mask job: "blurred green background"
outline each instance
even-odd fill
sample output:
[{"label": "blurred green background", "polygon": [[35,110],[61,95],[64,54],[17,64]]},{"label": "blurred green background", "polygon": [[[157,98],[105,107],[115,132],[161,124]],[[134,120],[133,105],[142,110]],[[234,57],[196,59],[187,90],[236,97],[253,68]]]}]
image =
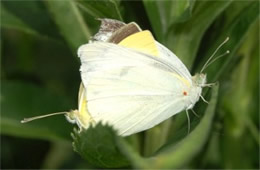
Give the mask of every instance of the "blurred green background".
[{"label": "blurred green background", "polygon": [[[259,1],[232,1],[228,0],[218,1],[185,0],[167,1],[124,1],[112,0],[104,1],[74,0],[54,1],[50,0],[40,1],[2,0],[1,5],[1,142],[1,169],[44,168],[191,168],[259,169],[259,17]],[[213,63],[206,71],[208,78],[208,82],[219,82],[219,89],[205,90],[206,98],[212,102],[209,106],[200,101],[196,104],[195,111],[201,116],[198,118],[191,114],[192,132],[187,135],[187,119],[185,113],[181,113],[150,130],[123,139],[114,136],[114,132],[105,127],[96,128],[99,133],[88,132],[72,139],[71,134],[74,126],[67,122],[63,116],[56,116],[25,124],[19,123],[23,118],[61,111],[69,111],[77,108],[77,98],[80,81],[79,67],[80,63],[76,53],[79,46],[88,42],[89,38],[97,32],[101,22],[95,18],[113,18],[127,23],[134,20],[143,29],[151,30],[156,39],[174,52],[190,70],[193,75],[200,70],[202,66],[213,52],[226,37],[230,38],[229,42],[219,51],[218,55],[230,49],[230,54]],[[112,148],[115,157],[105,154]],[[80,154],[75,153],[71,144],[74,139],[74,147]],[[105,150],[99,149],[96,145],[105,146]],[[121,158],[117,160],[112,158]]]}]

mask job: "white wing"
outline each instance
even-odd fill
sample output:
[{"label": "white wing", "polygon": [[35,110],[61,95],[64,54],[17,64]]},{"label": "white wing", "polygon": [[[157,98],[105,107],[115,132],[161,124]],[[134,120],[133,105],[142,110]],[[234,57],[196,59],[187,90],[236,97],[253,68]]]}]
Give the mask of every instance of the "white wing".
[{"label": "white wing", "polygon": [[160,58],[164,59],[164,61],[171,64],[172,68],[174,68],[175,72],[179,74],[181,76],[188,80],[189,80],[190,83],[192,83],[192,77],[189,71],[179,58],[172,52],[167,48],[158,42],[156,42],[158,48],[160,52]]},{"label": "white wing", "polygon": [[184,109],[186,105],[184,101],[183,92],[187,86],[185,81],[183,81],[184,78],[179,75],[174,67],[163,59],[159,59],[130,49],[109,43],[94,43],[81,46],[78,52],[82,63],[81,70],[82,80],[86,89],[87,107],[92,117],[96,122],[101,121],[106,122],[114,126],[119,132],[119,134],[125,136],[145,130],[154,126]]},{"label": "white wing", "polygon": [[[148,64],[151,65],[157,65],[154,67],[161,67],[161,69],[166,69],[167,71],[171,71],[184,78],[192,85],[192,81],[191,76],[188,70],[178,57],[165,47],[156,41],[156,45],[157,45],[159,52],[160,56],[158,57],[154,57],[137,51],[136,50],[134,55],[129,56],[125,57],[121,57],[122,52],[123,53],[129,53],[129,51],[135,52],[134,51],[134,50],[123,47],[110,43],[105,43],[97,42],[94,46],[90,46],[89,44],[82,45],[78,50],[78,55],[81,59],[82,64],[87,62],[90,70],[92,69],[96,69],[97,64],[103,65],[106,64],[108,69],[114,66],[109,64],[111,64],[111,60],[117,60],[119,59],[123,61],[118,65],[119,63],[120,62],[113,63],[117,65],[116,66],[131,66],[129,62],[129,60],[131,60],[131,64],[135,66],[138,64],[140,67],[142,64],[146,65]],[[109,57],[103,55],[104,50],[108,50],[109,48],[114,54],[109,56],[111,58],[107,58]],[[99,51],[96,50],[96,46],[98,46],[99,50]],[[99,58],[98,58],[94,55],[99,55]],[[93,63],[91,66],[90,62],[94,62]],[[86,48],[88,48],[87,52]],[[145,62],[145,63],[141,63],[141,62]]]}]

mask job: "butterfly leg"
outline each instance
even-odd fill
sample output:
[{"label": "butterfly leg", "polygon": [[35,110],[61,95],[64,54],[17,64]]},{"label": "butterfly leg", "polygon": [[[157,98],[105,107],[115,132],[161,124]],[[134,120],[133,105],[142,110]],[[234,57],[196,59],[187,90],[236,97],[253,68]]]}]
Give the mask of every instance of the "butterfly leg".
[{"label": "butterfly leg", "polygon": [[209,104],[209,103],[201,94],[200,96],[201,98],[205,103]]},{"label": "butterfly leg", "polygon": [[195,116],[199,118],[200,117],[192,108],[191,110]]},{"label": "butterfly leg", "polygon": [[207,83],[209,84],[204,84],[203,87],[211,87],[217,84],[215,83]]}]

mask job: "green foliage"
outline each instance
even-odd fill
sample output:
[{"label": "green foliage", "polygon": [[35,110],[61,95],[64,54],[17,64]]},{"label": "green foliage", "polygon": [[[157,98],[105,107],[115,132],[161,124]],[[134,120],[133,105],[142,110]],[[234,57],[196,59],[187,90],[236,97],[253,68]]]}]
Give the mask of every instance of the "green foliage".
[{"label": "green foliage", "polygon": [[[53,94],[46,90],[29,83],[16,81],[5,81],[0,85],[2,85],[1,102],[2,107],[1,112],[1,134],[15,135],[25,137],[32,137],[42,139],[46,139],[55,141],[58,140],[62,140],[69,141],[70,138],[69,133],[72,129],[65,121],[65,117],[61,118],[46,119],[40,122],[33,122],[29,124],[21,124],[20,122],[23,118],[27,117],[31,117],[34,115],[52,112],[54,109],[61,108],[65,109],[67,105],[67,107],[71,104],[61,96]],[[49,105],[46,109],[45,102],[49,103]],[[17,100],[17,96],[19,96],[19,100]],[[59,126],[55,126],[58,122]]]},{"label": "green foliage", "polygon": [[91,1],[77,0],[77,2],[80,8],[81,8],[87,13],[93,17],[96,18],[111,18],[119,20],[123,20],[122,17],[120,10],[120,5],[119,7],[120,1],[116,0],[112,0],[104,1],[100,3],[99,1]]},{"label": "green foliage", "polygon": [[192,11],[195,1],[193,0],[173,1],[163,1],[165,2],[156,1],[144,0],[143,2],[153,29],[159,41],[167,41],[164,39],[168,37],[165,36],[167,35],[169,30],[171,30],[170,28],[174,23],[178,23],[186,21],[191,17]]},{"label": "green foliage", "polygon": [[[118,0],[98,1],[86,1],[82,0],[62,1],[45,0],[47,1],[1,1],[1,89],[1,134],[2,140],[1,149],[1,168],[109,168],[202,168],[259,168],[259,95],[259,21],[259,1],[200,1],[190,0],[162,1],[148,0],[127,2]],[[211,89],[204,90],[204,96],[210,103],[208,105],[201,101],[197,103],[194,109],[200,118],[190,114],[191,120],[191,132],[187,135],[187,119],[185,113],[181,113],[153,128],[144,132],[124,138],[117,136],[111,127],[99,124],[81,132],[77,130],[71,131],[73,126],[65,120],[63,116],[57,116],[40,120],[26,124],[21,124],[20,119],[54,112],[67,111],[77,108],[77,97],[80,75],[78,70],[80,65],[76,55],[77,48],[82,44],[87,43],[90,37],[96,33],[100,24],[96,18],[112,18],[126,22],[135,21],[144,28],[149,28],[158,41],[162,43],[174,52],[193,73],[199,72],[205,62],[227,36],[231,40],[218,52],[217,56],[229,50],[230,54],[216,61],[205,70],[209,83],[219,81],[219,86],[215,86]],[[36,162],[30,164],[31,157],[35,158]],[[25,151],[30,157],[22,157]],[[78,154],[73,153],[74,149]]]},{"label": "green foliage", "polygon": [[25,1],[3,1],[1,7],[1,18],[3,19],[1,22],[1,26],[4,27],[18,29],[25,32],[30,33],[36,34],[40,36],[44,36],[55,38],[59,38],[59,34],[56,34],[57,30],[54,23],[51,18],[50,18],[46,9],[46,8],[42,2],[38,2],[34,1],[33,2]]},{"label": "green foliage", "polygon": [[[50,1],[45,1],[46,4],[50,13],[53,17],[54,21],[56,24],[59,30],[69,45],[72,49],[74,53],[80,45],[85,43],[86,42],[87,42],[91,35],[90,31],[88,27],[78,9],[75,2],[73,1],[61,1],[63,2],[48,0]],[[68,11],[71,11],[67,13],[66,18],[64,18],[64,14]],[[73,36],[71,36],[71,33],[73,33]]]},{"label": "green foliage", "polygon": [[[178,24],[172,26],[172,29],[169,29],[167,36],[167,44],[172,51],[178,56],[181,56],[182,61],[186,64],[188,68],[192,65],[196,56],[200,42],[205,32],[216,18],[230,5],[231,1],[212,1],[209,6],[208,1],[198,1],[192,15],[191,19],[186,22]],[[224,41],[224,39],[221,40]]]},{"label": "green foliage", "polygon": [[114,130],[110,127],[106,125],[102,125],[101,122],[94,127],[91,126],[91,127],[86,130],[79,132],[76,130],[74,131],[73,136],[74,141],[73,144],[75,151],[76,151],[84,158],[93,164],[99,167],[110,168],[117,168],[124,167],[128,165],[129,165],[128,161],[122,154],[116,143],[119,137],[116,134]]}]

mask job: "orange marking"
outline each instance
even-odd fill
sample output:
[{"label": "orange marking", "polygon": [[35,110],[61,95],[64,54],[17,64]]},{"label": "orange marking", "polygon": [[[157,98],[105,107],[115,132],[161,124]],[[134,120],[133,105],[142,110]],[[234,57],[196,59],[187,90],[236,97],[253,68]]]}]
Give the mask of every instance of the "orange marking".
[{"label": "orange marking", "polygon": [[183,93],[184,96],[187,96],[187,92],[185,90]]}]

